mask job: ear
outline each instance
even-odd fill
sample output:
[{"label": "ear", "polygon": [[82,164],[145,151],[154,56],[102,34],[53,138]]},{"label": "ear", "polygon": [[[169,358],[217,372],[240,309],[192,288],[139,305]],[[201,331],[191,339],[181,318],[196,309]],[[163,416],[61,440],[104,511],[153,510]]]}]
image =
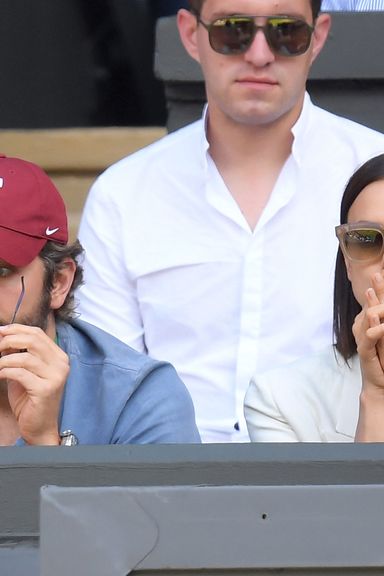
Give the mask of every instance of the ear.
[{"label": "ear", "polygon": [[315,22],[315,26],[313,34],[313,39],[312,54],[311,63],[313,63],[316,58],[321,51],[328,37],[331,26],[331,16],[325,13],[319,15]]},{"label": "ear", "polygon": [[199,62],[199,53],[196,40],[198,23],[195,15],[189,11],[185,9],[180,9],[177,14],[177,24],[180,38],[183,45],[186,50],[190,56],[194,59]]},{"label": "ear", "polygon": [[57,310],[62,306],[71,288],[76,270],[76,264],[72,258],[66,258],[61,264],[60,268],[55,275],[53,287],[51,291],[51,301],[50,306],[52,310]]}]

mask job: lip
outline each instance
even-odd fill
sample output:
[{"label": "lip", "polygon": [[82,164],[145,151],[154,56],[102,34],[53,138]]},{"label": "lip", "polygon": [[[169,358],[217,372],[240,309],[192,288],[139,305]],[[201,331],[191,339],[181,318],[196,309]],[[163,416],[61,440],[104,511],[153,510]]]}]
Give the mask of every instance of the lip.
[{"label": "lip", "polygon": [[275,86],[279,83],[269,78],[263,77],[246,76],[244,77],[237,79],[237,83],[244,85],[268,87]]}]

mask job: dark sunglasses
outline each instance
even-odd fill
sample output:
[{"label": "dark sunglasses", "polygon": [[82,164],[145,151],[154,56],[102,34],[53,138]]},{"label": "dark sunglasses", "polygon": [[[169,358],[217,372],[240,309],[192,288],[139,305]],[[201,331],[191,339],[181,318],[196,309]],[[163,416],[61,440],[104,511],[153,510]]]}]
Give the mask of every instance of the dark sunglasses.
[{"label": "dark sunglasses", "polygon": [[255,23],[256,16],[235,15],[217,19],[210,23],[204,23],[196,13],[195,15],[198,21],[208,32],[210,44],[213,50],[221,54],[228,55],[242,54],[249,49],[258,30],[262,30],[270,49],[276,54],[284,56],[295,56],[303,54],[308,50],[314,28],[306,22],[291,16],[279,15],[266,17],[266,22],[262,26]]},{"label": "dark sunglasses", "polygon": [[366,262],[380,259],[384,251],[384,227],[379,224],[370,222],[363,222],[352,224],[343,224],[335,227],[335,231],[344,255],[349,259],[355,261],[362,261]]}]

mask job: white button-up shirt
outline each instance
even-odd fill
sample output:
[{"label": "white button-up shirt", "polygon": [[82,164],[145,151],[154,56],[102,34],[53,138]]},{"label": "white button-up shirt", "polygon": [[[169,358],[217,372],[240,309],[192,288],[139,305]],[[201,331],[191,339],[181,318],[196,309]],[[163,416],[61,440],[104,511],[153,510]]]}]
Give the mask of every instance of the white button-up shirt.
[{"label": "white button-up shirt", "polygon": [[339,220],[340,200],[345,184],[355,168],[368,158],[384,151],[383,135],[314,107],[307,95],[301,117],[293,129],[294,139],[292,153],[285,164],[255,230],[251,230],[210,156],[203,121],[199,121],[118,162],[98,178],[89,195],[80,228],[80,239],[86,249],[85,282],[79,293],[82,318],[107,330],[137,349],[173,363],[191,393],[203,441],[244,441],[248,439],[243,413],[243,401],[251,376],[274,366],[283,364],[330,343],[332,338],[332,301],[334,262],[337,245],[334,229]]}]

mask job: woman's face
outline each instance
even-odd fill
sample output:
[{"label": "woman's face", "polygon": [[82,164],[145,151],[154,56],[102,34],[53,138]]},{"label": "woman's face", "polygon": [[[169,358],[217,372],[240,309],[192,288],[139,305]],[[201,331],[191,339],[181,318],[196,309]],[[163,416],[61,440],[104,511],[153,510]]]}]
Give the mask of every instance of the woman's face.
[{"label": "woman's face", "polygon": [[[384,180],[380,180],[366,186],[360,193],[351,206],[348,213],[348,223],[355,223],[367,221],[379,224],[384,226]],[[348,276],[351,283],[353,292],[356,299],[363,308],[365,301],[365,293],[367,289],[372,286],[372,278],[375,273],[384,271],[384,255],[377,260],[368,262],[360,261],[352,261],[345,257],[345,259]]]}]

